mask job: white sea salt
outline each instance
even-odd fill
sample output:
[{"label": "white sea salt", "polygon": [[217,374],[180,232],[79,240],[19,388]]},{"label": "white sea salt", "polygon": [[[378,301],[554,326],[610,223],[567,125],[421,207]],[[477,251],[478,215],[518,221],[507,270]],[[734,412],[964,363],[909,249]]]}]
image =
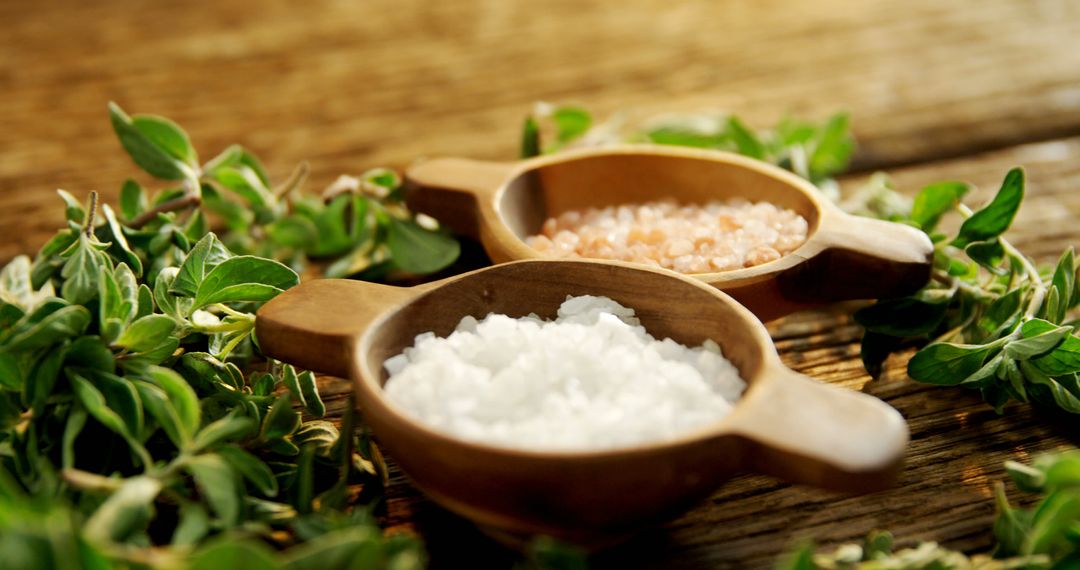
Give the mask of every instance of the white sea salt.
[{"label": "white sea salt", "polygon": [[567,297],[554,321],[543,320],[534,315],[517,319],[493,313],[480,320],[467,315],[446,339],[427,332],[416,337],[414,346],[383,363],[390,376],[385,386],[386,395],[418,420],[438,430],[465,439],[523,449],[546,450],[585,450],[608,449],[673,438],[727,416],[747,386],[715,342],[708,340],[700,347],[689,348],[670,339],[658,340],[646,332],[632,310],[604,296]]}]

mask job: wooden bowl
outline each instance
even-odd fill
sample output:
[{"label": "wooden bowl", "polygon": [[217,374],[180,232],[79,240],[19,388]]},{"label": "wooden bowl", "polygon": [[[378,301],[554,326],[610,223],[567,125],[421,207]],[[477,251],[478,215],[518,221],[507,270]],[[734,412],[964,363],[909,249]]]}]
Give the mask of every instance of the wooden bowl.
[{"label": "wooden bowl", "polygon": [[[908,438],[907,424],[894,409],[871,396],[813,381],[782,366],[764,326],[743,306],[701,281],[669,272],[616,262],[530,260],[499,265],[414,288],[401,288],[349,280],[311,280],[278,296],[259,310],[255,331],[264,354],[306,368],[352,379],[364,421],[413,482],[434,501],[502,537],[544,534],[587,546],[604,545],[678,513],[702,499],[735,473],[745,469],[834,490],[854,492],[877,490],[890,484],[899,467]],[[605,295],[635,310],[645,328],[657,338],[669,337],[691,346],[713,338],[750,386],[730,416],[676,439],[605,451],[527,451],[462,440],[425,426],[383,395],[384,361],[412,344],[416,335],[428,331],[447,336],[465,315],[481,318],[492,311],[518,317],[533,313],[550,319],[568,295]]]},{"label": "wooden bowl", "polygon": [[800,248],[777,260],[754,267],[692,276],[729,293],[764,321],[818,304],[843,300],[881,298],[906,295],[920,289],[929,279],[933,247],[927,236],[913,227],[846,214],[825,198],[808,181],[777,167],[731,153],[655,145],[629,145],[619,147],[571,151],[510,164],[451,158],[435,159],[418,163],[406,171],[406,196],[410,208],[436,217],[457,231],[480,240],[494,262],[542,258],[542,254],[525,243],[524,238],[537,234],[546,218],[568,211],[671,198],[681,203],[697,203],[739,197],[754,201],[767,201],[799,213],[810,223],[808,239]]}]

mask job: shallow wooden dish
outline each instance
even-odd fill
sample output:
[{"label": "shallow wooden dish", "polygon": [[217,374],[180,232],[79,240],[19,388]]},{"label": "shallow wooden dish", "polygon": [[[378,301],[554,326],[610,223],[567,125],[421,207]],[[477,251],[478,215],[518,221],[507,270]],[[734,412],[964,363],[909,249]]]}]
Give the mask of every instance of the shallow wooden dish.
[{"label": "shallow wooden dish", "polygon": [[[813,381],[782,366],[768,333],[753,314],[725,294],[693,278],[616,262],[566,261],[524,261],[495,266],[410,289],[346,280],[314,280],[281,294],[259,310],[255,328],[263,353],[302,367],[352,379],[364,419],[378,439],[420,489],[438,503],[502,537],[545,534],[592,547],[609,543],[674,515],[703,498],[733,474],[746,469],[825,488],[856,493],[889,486],[900,465],[908,437],[907,426],[897,411],[871,396]],[[466,314],[480,318],[492,311],[520,317],[532,312],[550,318],[567,295],[604,295],[635,309],[643,325],[657,338],[669,337],[692,346],[713,338],[751,386],[732,414],[723,420],[675,440],[599,452],[534,452],[468,442],[427,428],[383,396],[384,361],[414,343],[414,336],[430,330],[445,337]]]},{"label": "shallow wooden dish", "polygon": [[577,150],[513,163],[502,163],[446,158],[423,161],[406,170],[406,194],[409,207],[436,217],[460,233],[479,239],[494,263],[543,257],[523,240],[537,233],[546,218],[566,211],[670,198],[686,204],[741,197],[755,201],[768,201],[795,211],[807,219],[810,229],[808,239],[800,248],[778,260],[755,267],[722,272],[695,274],[696,278],[727,292],[765,321],[817,304],[852,299],[884,298],[912,293],[927,283],[933,247],[926,235],[908,226],[845,214],[808,182],[780,168],[731,153],[655,145],[628,145],[610,148]]}]

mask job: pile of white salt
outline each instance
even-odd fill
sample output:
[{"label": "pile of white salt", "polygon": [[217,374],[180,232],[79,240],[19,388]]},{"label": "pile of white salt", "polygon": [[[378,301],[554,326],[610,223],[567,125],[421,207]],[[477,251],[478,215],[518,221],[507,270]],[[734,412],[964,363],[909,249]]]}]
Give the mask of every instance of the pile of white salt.
[{"label": "pile of white salt", "polygon": [[547,321],[532,315],[517,319],[493,313],[480,320],[466,316],[451,335],[442,339],[429,332],[416,337],[414,346],[384,362],[390,376],[385,386],[386,395],[416,419],[430,427],[464,439],[522,449],[545,450],[598,450],[674,438],[727,416],[747,385],[714,341],[692,349],[669,339],[657,340],[645,331],[631,310],[606,297],[570,297],[560,306],[556,320]]}]

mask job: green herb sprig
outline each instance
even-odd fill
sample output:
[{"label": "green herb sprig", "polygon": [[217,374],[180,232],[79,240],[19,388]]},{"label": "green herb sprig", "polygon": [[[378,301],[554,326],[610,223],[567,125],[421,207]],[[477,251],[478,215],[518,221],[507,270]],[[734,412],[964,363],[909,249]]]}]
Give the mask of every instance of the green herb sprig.
[{"label": "green herb sprig", "polygon": [[[212,568],[234,561],[250,568],[368,568],[421,566],[424,552],[409,537],[384,538],[355,493],[379,489],[386,481],[386,466],[372,440],[358,434],[350,401],[341,428],[327,421],[314,374],[261,358],[253,335],[256,307],[300,281],[296,271],[281,262],[232,249],[208,229],[212,212],[249,208],[255,218],[226,234],[243,248],[242,231],[257,234],[293,216],[290,204],[263,198],[261,168],[247,152],[230,152],[214,166],[199,166],[185,133],[166,119],[125,115],[114,106],[109,109],[121,143],[138,165],[154,176],[179,184],[150,197],[130,180],[122,191],[119,215],[92,192],[86,205],[62,190],[68,225],[44,246],[34,261],[22,255],[0,270],[0,558],[18,568]],[[390,249],[395,230],[380,238],[378,228],[404,224],[421,241],[439,232],[411,229],[417,222],[396,203],[363,196],[347,202],[370,208],[374,230],[351,241]],[[390,254],[380,263],[396,270],[410,265]],[[234,193],[206,200],[219,183]],[[334,230],[349,227],[342,222],[325,221]],[[318,213],[335,207],[331,199]]]},{"label": "green herb sprig", "polygon": [[862,544],[843,545],[830,553],[815,553],[813,543],[805,543],[787,555],[775,566],[776,570],[1043,570],[1075,568],[1080,562],[1080,469],[1080,451],[1071,451],[1039,457],[1030,465],[1009,461],[1005,466],[1010,477],[1019,490],[1041,495],[1038,503],[1030,509],[1017,509],[1008,504],[1003,483],[998,483],[995,490],[996,516],[992,531],[997,543],[992,553],[969,556],[929,542],[895,552],[891,533],[878,531],[870,533]]},{"label": "green herb sprig", "polygon": [[[929,384],[966,387],[980,390],[984,398],[1000,412],[1009,401],[1035,402],[1080,414],[1080,340],[1067,314],[1080,302],[1076,263],[1072,249],[1065,250],[1052,270],[1042,271],[1004,237],[1023,199],[1025,186],[1023,170],[1014,169],[1008,173],[993,200],[975,212],[961,202],[970,186],[959,182],[942,182],[925,187],[917,196],[908,222],[928,232],[935,244],[933,281],[913,296],[880,301],[855,313],[855,320],[867,329],[862,342],[862,358],[868,370],[876,376],[888,354],[906,346],[926,344],[908,362],[908,373],[913,379]],[[964,220],[955,235],[950,237],[937,230],[941,220],[950,213]]]},{"label": "green herb sprig", "polygon": [[129,226],[128,238],[151,252],[151,274],[173,263],[184,246],[207,231],[210,218],[217,218],[227,229],[220,240],[234,252],[276,259],[303,273],[314,261],[324,276],[386,280],[421,276],[440,271],[454,262],[460,253],[460,244],[428,216],[415,216],[404,207],[399,174],[383,167],[370,170],[357,177],[343,176],[319,195],[302,192],[309,168],[302,162],[285,182],[274,187],[259,159],[240,145],[232,145],[202,165],[187,134],[169,119],[147,115],[128,116],[116,104],[109,104],[110,118],[120,141],[137,165],[153,177],[176,184],[151,195],[134,180],[128,180],[122,188],[119,220]]}]

